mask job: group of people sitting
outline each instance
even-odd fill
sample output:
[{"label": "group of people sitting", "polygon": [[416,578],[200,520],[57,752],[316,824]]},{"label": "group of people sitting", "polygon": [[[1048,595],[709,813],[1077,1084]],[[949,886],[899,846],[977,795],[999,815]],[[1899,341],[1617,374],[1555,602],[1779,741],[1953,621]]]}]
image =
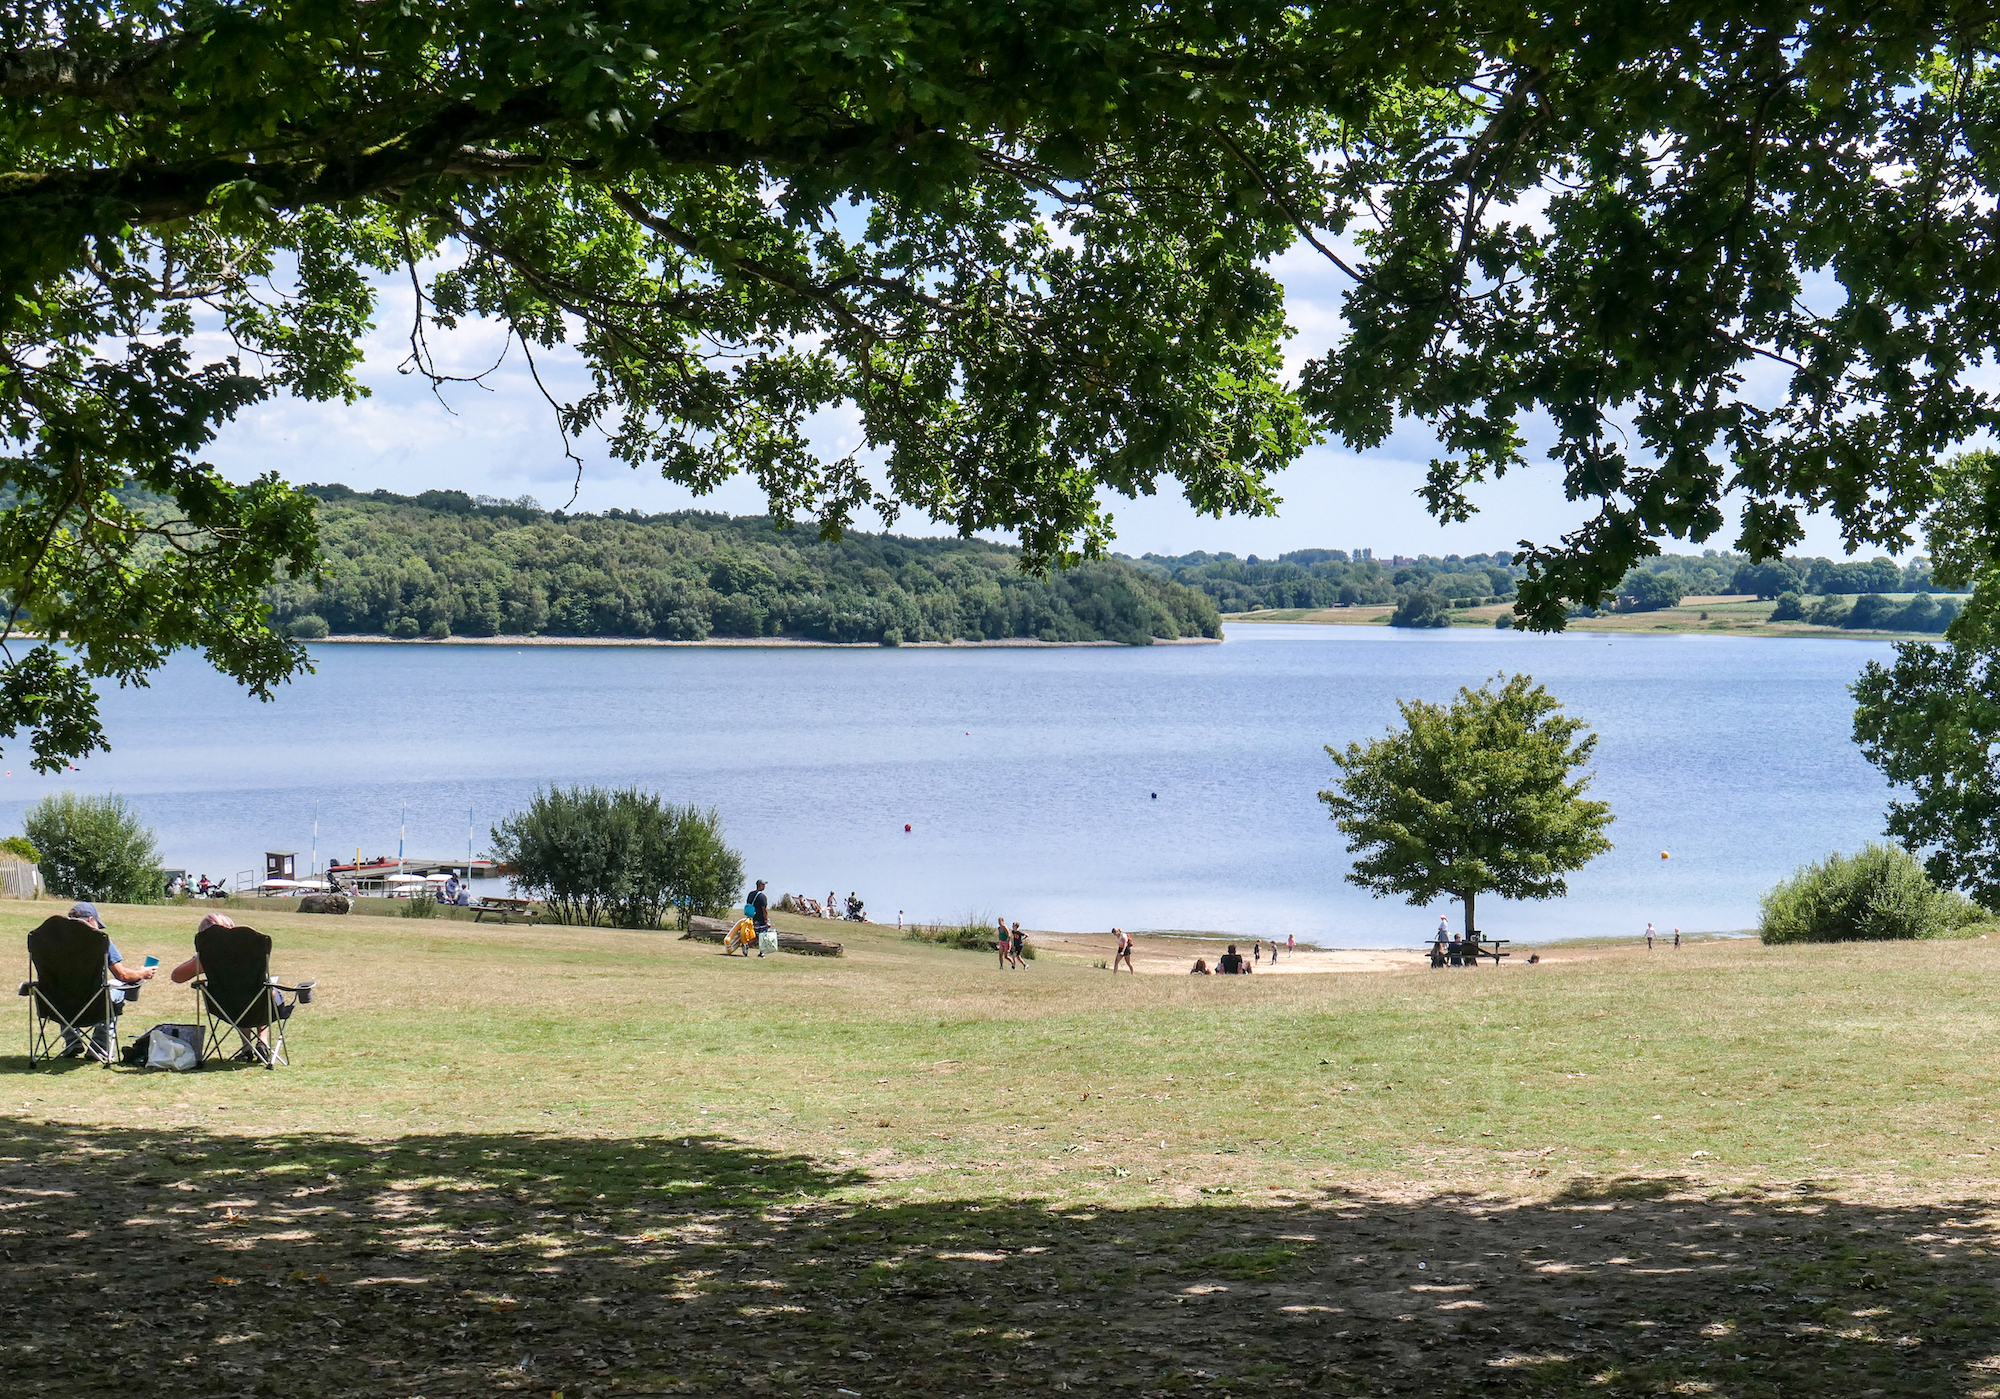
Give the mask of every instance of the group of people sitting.
[{"label": "group of people sitting", "polygon": [[[1191,975],[1220,974],[1224,975],[1251,974],[1255,965],[1265,961],[1265,944],[1260,940],[1253,940],[1253,954],[1247,961],[1241,954],[1235,944],[1229,945],[1227,952],[1216,960],[1212,970],[1205,958],[1198,958],[1190,971]],[[1274,938],[1268,946],[1268,958],[1273,967],[1277,963],[1280,946]],[[1296,950],[1295,935],[1290,935],[1285,945],[1287,950]]]},{"label": "group of people sitting", "polygon": [[[113,1017],[121,1016],[127,1003],[137,1000],[142,984],[155,978],[159,968],[154,958],[137,968],[127,963],[94,902],[80,901],[71,904],[66,917],[106,934],[106,964],[111,984],[108,996]],[[113,1031],[111,1023],[99,1023],[92,1028],[88,1043],[79,1030],[66,1023],[62,1028],[64,1047],[58,1058],[83,1058],[86,1053],[108,1063],[112,1055]],[[270,1059],[270,1025],[257,1026],[253,1040],[246,1029],[243,1045],[233,1058],[241,1062],[261,1062]],[[204,974],[199,951],[170,970],[170,981],[183,985]],[[211,928],[233,928],[237,926],[227,913],[205,913],[195,928],[196,941]],[[279,997],[278,1015],[289,1018],[292,1006]]]},{"label": "group of people sitting", "polygon": [[197,882],[191,883],[182,876],[177,876],[167,887],[167,894],[171,899],[186,896],[209,898],[227,898],[226,881],[211,881],[204,872]]},{"label": "group of people sitting", "polygon": [[460,881],[454,872],[437,894],[437,902],[447,906],[469,907],[472,901],[470,885],[469,881]]},{"label": "group of people sitting", "polygon": [[863,901],[851,890],[843,907],[834,891],[829,891],[824,904],[813,898],[797,894],[787,895],[786,902],[794,912],[814,917],[862,922],[866,921]]},{"label": "group of people sitting", "polygon": [[1432,968],[1467,966],[1477,966],[1481,954],[1480,940],[1476,934],[1463,937],[1454,933],[1447,938],[1447,929],[1441,925],[1429,953],[1429,963]]}]

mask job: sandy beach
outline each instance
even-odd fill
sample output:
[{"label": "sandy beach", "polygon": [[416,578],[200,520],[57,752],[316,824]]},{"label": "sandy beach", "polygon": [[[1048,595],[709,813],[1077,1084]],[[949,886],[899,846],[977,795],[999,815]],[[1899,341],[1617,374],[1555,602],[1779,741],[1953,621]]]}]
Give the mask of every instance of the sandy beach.
[{"label": "sandy beach", "polygon": [[[1277,960],[1255,963],[1253,974],[1298,975],[1419,969],[1428,965],[1425,955],[1413,949],[1309,949],[1301,946],[1294,952],[1281,952]],[[1206,958],[1211,968],[1231,943],[1211,937],[1179,937],[1140,934],[1134,938],[1133,965],[1139,973],[1153,975],[1186,975],[1197,958]],[[1033,932],[1028,937],[1040,954],[1109,962],[1117,940],[1108,933]],[[1250,955],[1250,941],[1244,938],[1235,944],[1246,957]]]}]

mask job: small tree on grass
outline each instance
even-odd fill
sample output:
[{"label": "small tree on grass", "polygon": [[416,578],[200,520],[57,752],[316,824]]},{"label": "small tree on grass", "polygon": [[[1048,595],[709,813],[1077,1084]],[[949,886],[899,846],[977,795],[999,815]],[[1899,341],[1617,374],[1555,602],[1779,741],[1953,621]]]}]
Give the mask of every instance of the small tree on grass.
[{"label": "small tree on grass", "polygon": [[1584,799],[1590,775],[1571,775],[1587,763],[1597,741],[1581,720],[1562,715],[1558,701],[1526,675],[1514,675],[1475,691],[1464,687],[1451,705],[1399,701],[1404,726],[1374,740],[1326,750],[1342,774],[1337,788],[1319,793],[1357,858],[1347,880],[1380,896],[1399,893],[1418,906],[1446,894],[1463,902],[1466,934],[1476,932],[1475,902],[1488,891],[1506,899],[1541,899],[1566,894],[1565,876],[1612,847],[1603,830],[1613,818],[1607,804]]},{"label": "small tree on grass", "polygon": [[64,791],[46,795],[25,814],[22,829],[37,854],[43,881],[50,891],[73,898],[118,903],[153,902],[161,896],[160,859],[151,829],[144,826],[126,801],[115,795],[93,796]]},{"label": "small tree on grass", "polygon": [[744,877],[741,856],[724,841],[717,811],[663,802],[655,793],[582,786],[538,792],[527,811],[512,814],[491,832],[497,858],[515,867],[514,885],[542,901],[559,923],[658,928],[669,909],[676,910],[683,927],[689,913],[713,913],[730,904]]}]

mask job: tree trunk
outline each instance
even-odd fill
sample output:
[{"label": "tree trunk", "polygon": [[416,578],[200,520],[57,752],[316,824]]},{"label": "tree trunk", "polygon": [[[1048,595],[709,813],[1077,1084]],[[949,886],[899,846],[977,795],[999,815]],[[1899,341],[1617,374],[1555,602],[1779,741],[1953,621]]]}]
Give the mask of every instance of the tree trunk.
[{"label": "tree trunk", "polygon": [[1464,909],[1464,939],[1469,942],[1476,938],[1475,908],[1476,891],[1467,891],[1461,895]]}]

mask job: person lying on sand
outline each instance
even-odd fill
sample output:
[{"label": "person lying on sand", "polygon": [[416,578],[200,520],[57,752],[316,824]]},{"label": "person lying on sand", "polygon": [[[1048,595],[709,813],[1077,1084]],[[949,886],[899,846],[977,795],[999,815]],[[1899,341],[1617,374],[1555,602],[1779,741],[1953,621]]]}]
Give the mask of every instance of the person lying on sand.
[{"label": "person lying on sand", "polygon": [[1211,975],[1206,958],[1197,958],[1190,972],[1191,975]]}]

